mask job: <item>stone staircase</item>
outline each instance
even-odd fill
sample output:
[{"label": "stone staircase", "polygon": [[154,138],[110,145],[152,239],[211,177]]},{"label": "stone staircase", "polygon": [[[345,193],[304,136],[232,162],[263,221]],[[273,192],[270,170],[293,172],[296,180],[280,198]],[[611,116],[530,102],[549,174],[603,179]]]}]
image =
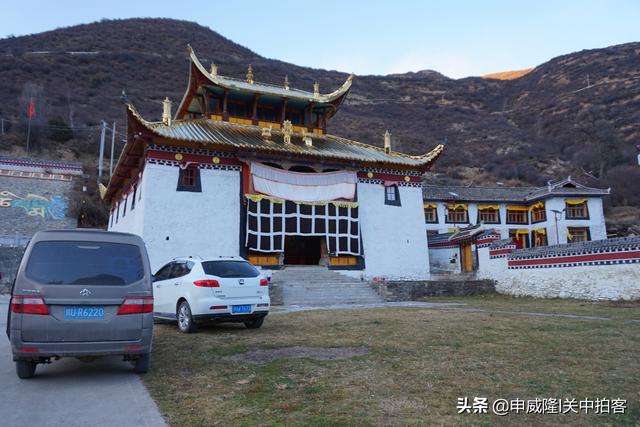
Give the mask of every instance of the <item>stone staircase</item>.
[{"label": "stone staircase", "polygon": [[382,298],[372,289],[366,281],[362,281],[319,266],[287,266],[282,269],[273,273],[271,283],[280,289],[284,305],[291,305],[320,306],[340,304],[362,304],[383,302]]}]

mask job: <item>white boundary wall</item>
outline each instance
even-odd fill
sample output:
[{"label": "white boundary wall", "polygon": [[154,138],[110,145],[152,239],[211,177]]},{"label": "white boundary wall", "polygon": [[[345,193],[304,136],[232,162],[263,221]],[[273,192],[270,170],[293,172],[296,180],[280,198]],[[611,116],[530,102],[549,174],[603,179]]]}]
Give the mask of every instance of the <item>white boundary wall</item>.
[{"label": "white boundary wall", "polygon": [[[527,251],[514,251],[507,255],[495,255],[491,258],[490,252],[497,253],[506,249],[485,247],[478,250],[480,267],[478,273],[478,278],[493,279],[496,283],[496,290],[501,293],[517,296],[529,296],[545,298],[569,298],[593,300],[640,300],[640,255],[638,243],[634,244],[621,244],[618,248],[587,250],[576,248],[576,245],[560,245],[554,254],[534,257],[516,258],[518,254]],[[525,263],[551,259],[556,261],[564,257],[567,262],[559,265],[546,264],[514,268],[513,261]],[[565,254],[556,252],[561,246]],[[508,267],[511,260],[512,266]]]}]

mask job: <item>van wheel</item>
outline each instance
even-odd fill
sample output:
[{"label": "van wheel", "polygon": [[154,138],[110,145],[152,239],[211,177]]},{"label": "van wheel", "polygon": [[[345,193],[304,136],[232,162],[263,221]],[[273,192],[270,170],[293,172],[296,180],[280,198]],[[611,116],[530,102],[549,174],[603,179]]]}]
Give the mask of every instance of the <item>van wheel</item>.
[{"label": "van wheel", "polygon": [[140,356],[135,362],[134,371],[139,374],[145,374],[149,371],[151,364],[150,354],[148,353]]},{"label": "van wheel", "polygon": [[36,363],[32,361],[19,360],[15,362],[16,368],[17,376],[22,379],[27,379],[32,378],[35,374],[36,367]]},{"label": "van wheel", "polygon": [[264,317],[261,317],[258,319],[246,322],[244,322],[246,328],[251,329],[258,329],[262,326],[264,321]]},{"label": "van wheel", "polygon": [[194,322],[191,310],[189,305],[187,301],[182,301],[179,305],[177,311],[177,315],[178,327],[181,332],[185,333],[189,333],[194,332],[197,328]]}]

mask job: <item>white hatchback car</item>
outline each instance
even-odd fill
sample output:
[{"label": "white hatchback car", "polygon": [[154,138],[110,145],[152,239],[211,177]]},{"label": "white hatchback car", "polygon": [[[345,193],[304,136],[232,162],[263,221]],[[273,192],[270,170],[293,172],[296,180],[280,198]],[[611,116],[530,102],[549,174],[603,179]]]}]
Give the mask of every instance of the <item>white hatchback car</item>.
[{"label": "white hatchback car", "polygon": [[169,320],[177,320],[181,332],[194,332],[198,324],[221,322],[243,322],[247,328],[254,329],[262,327],[264,317],[268,314],[270,304],[268,280],[262,276],[258,270],[241,257],[224,257],[205,259],[194,256],[175,259],[158,270],[153,279],[154,297],[154,317]]}]

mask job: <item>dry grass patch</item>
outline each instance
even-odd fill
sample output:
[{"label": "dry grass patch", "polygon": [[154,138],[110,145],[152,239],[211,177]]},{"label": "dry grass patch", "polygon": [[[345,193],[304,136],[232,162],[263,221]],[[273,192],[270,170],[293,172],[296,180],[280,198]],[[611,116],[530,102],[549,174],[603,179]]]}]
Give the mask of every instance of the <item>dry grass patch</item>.
[{"label": "dry grass patch", "polygon": [[[212,327],[190,335],[179,334],[174,325],[158,325],[155,332],[153,370],[144,380],[170,425],[199,425],[504,425],[634,425],[640,422],[638,379],[639,375],[640,325],[623,320],[592,321],[448,310],[389,308],[378,310],[339,311],[317,311],[270,315],[261,330],[248,330],[236,325]],[[532,400],[537,397],[584,398],[625,398],[630,402],[627,415],[606,417],[591,415],[555,416],[512,415],[502,418],[490,415],[456,415],[457,398],[462,396]],[[367,353],[340,360],[321,360],[284,356],[262,364],[240,362],[227,357],[249,352],[287,349],[293,347],[366,349]]]}]

